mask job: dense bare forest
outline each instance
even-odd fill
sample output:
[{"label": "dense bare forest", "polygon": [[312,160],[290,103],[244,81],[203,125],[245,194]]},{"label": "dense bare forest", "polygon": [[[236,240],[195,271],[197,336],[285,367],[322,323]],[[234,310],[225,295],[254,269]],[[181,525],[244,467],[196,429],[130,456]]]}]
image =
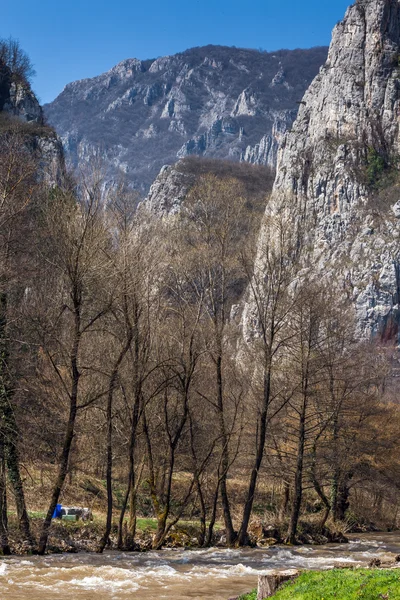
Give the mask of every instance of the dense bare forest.
[{"label": "dense bare forest", "polygon": [[[281,535],[292,544],[309,529],[311,538],[357,527],[396,527],[398,523],[399,448],[398,433],[400,418],[396,395],[398,370],[395,349],[390,341],[360,341],[354,330],[354,315],[343,290],[320,283],[312,264],[298,263],[302,237],[300,224],[292,221],[289,210],[266,212],[273,176],[266,168],[190,158],[179,167],[197,175],[178,215],[161,218],[138,200],[125,184],[106,186],[100,166],[92,166],[78,180],[67,174],[57,185],[46,177],[35,139],[49,129],[3,116],[0,125],[0,552],[10,554],[10,523],[17,523],[27,551],[46,552],[55,506],[65,499],[84,502],[104,517],[96,543],[99,553],[111,542],[124,549],[138,549],[137,518],[149,517],[157,520],[151,541],[153,549],[163,547],[181,522],[192,529],[191,543],[204,547],[217,543],[242,546]],[[242,329],[243,297],[251,308],[252,332]],[[254,250],[262,222],[263,235],[257,246],[263,260],[255,262]],[[36,511],[44,511],[44,518],[32,518]]]},{"label": "dense bare forest", "polygon": [[[86,476],[86,501],[100,510],[101,504],[89,482],[104,482],[106,521],[98,549],[103,550],[116,523],[120,548],[135,548],[136,516],[154,517],[158,524],[151,544],[160,549],[179,520],[196,523],[199,546],[215,544],[215,531],[223,529],[227,545],[252,543],[251,525],[265,521],[287,528],[287,540],[294,544],[302,514],[309,513],[322,532],[329,518],[340,529],[373,517],[396,526],[398,471],[398,418],[391,346],[357,341],[352,327],[353,315],[338,291],[319,285],[310,268],[299,270],[296,260],[299,232],[287,217],[262,217],[268,194],[262,197],[219,164],[217,174],[206,168],[199,174],[178,216],[161,219],[142,204],[135,211],[136,199],[122,184],[105,193],[100,169],[94,169],[78,182],[67,178],[62,186],[48,188],[40,179],[40,167],[30,146],[26,127],[10,121],[1,136],[1,461],[0,494],[2,552],[9,553],[7,509],[15,506],[21,531],[31,547],[45,553],[54,506],[63,498],[63,489]],[[24,486],[33,487],[48,506],[38,540],[33,538],[28,511],[44,507],[26,505]],[[245,292],[253,297],[254,336],[246,340],[242,333],[240,301]],[[269,220],[262,250],[266,267],[261,273],[254,269],[255,240],[262,218]],[[262,180],[260,168],[254,170],[257,191]],[[246,177],[251,180],[253,167],[247,167]],[[266,189],[271,177],[265,172]]]}]

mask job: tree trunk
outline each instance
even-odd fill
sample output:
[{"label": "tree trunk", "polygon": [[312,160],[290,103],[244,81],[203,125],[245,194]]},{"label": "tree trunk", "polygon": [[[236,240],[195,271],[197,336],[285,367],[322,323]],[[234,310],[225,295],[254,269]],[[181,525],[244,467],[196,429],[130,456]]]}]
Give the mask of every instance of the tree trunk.
[{"label": "tree trunk", "polygon": [[29,544],[33,545],[33,540],[30,529],[30,523],[25,500],[22,480],[20,472],[18,446],[18,430],[11,402],[13,392],[10,375],[9,364],[9,348],[7,334],[7,294],[4,292],[0,294],[0,417],[3,423],[4,443],[4,452],[8,475],[14,493],[20,530]]},{"label": "tree trunk", "polygon": [[[167,533],[167,522],[170,510],[171,495],[172,487],[172,478],[174,470],[175,460],[175,445],[172,445],[170,449],[169,461],[167,479],[167,487],[163,503],[163,508],[156,513],[157,521],[157,529],[155,537],[153,541],[153,548],[157,550],[161,548],[165,540]],[[160,502],[157,506],[161,506]]]},{"label": "tree trunk", "polygon": [[217,392],[218,418],[222,447],[222,456],[221,465],[222,469],[220,481],[221,502],[222,504],[225,528],[226,529],[227,545],[230,546],[234,545],[237,536],[233,526],[229,500],[227,489],[227,476],[229,468],[229,442],[225,427],[223,403],[223,389],[222,366],[222,352],[220,351],[216,361],[217,377]]},{"label": "tree trunk", "polygon": [[217,508],[218,502],[219,490],[220,482],[218,477],[217,483],[213,499],[212,511],[210,520],[208,526],[207,531],[207,535],[203,547],[210,547],[212,544],[214,525],[215,527]]},{"label": "tree trunk", "polygon": [[118,535],[117,546],[118,550],[124,549],[123,534],[124,536],[124,520],[130,492],[131,488],[131,480],[129,475],[128,486],[124,498],[120,513],[118,529]]},{"label": "tree trunk", "polygon": [[333,436],[333,457],[334,463],[332,479],[331,492],[331,503],[333,516],[333,520],[336,521],[338,518],[338,492],[340,479],[341,475],[340,468],[338,462],[338,417],[336,413],[333,420],[332,434]]},{"label": "tree trunk", "polygon": [[157,514],[157,528],[155,536],[153,541],[152,548],[156,550],[161,549],[163,543],[165,539],[165,535],[167,522],[167,513],[165,509],[161,513]]},{"label": "tree trunk", "polygon": [[130,470],[128,486],[129,506],[129,514],[126,539],[125,542],[125,547],[128,549],[133,549],[135,544],[136,526],[137,521],[136,508],[137,495],[135,477],[135,456],[136,436],[136,432],[139,420],[139,396],[137,395],[135,399],[132,417],[132,424],[129,454],[129,460]]},{"label": "tree trunk", "polygon": [[260,575],[258,579],[258,583],[257,600],[263,600],[274,595],[281,585],[286,582],[294,579],[299,576],[299,571],[295,570],[284,571],[272,573],[267,575]]},{"label": "tree trunk", "polygon": [[137,307],[135,307],[135,321],[136,325],[134,328],[126,315],[126,320],[130,328],[132,336],[131,344],[134,340],[133,349],[134,353],[133,362],[134,395],[131,422],[131,431],[129,449],[129,479],[128,484],[129,512],[129,516],[125,544],[126,549],[133,549],[135,545],[135,540],[137,520],[136,507],[137,495],[135,477],[135,460],[136,434],[140,416],[140,410],[142,402],[142,391],[138,368],[140,361],[140,356],[139,335],[138,328],[139,316],[137,312]]},{"label": "tree trunk", "polygon": [[11,555],[8,538],[8,528],[7,505],[6,471],[4,451],[4,441],[1,435],[0,440],[0,547],[2,555],[4,556]]},{"label": "tree trunk", "polygon": [[133,548],[135,543],[136,530],[137,522],[136,501],[137,497],[135,485],[135,481],[134,466],[133,466],[131,482],[131,489],[129,497],[129,515],[127,531],[127,548]]},{"label": "tree trunk", "polygon": [[[107,402],[107,467],[106,475],[107,489],[107,509],[106,526],[104,534],[99,544],[97,552],[102,553],[109,540],[112,524],[113,503],[112,482],[112,468],[113,464],[112,445],[112,427],[113,423],[112,418],[113,400],[118,374],[121,364],[129,350],[133,339],[132,327],[129,327],[126,341],[115,363],[111,374]],[[131,491],[131,499],[134,494]]]},{"label": "tree trunk", "polygon": [[302,500],[302,491],[303,487],[302,483],[303,475],[304,450],[305,444],[305,419],[307,402],[306,398],[303,398],[302,408],[300,416],[300,421],[298,435],[298,448],[293,497],[292,508],[286,543],[292,544],[296,544],[296,535]]},{"label": "tree trunk", "polygon": [[200,519],[199,517],[200,525],[200,529],[198,542],[200,547],[204,547],[206,539],[206,509],[204,499],[201,488],[200,482],[198,477],[196,477],[196,484],[198,492],[200,503]]},{"label": "tree trunk", "polygon": [[329,516],[331,509],[331,505],[322,487],[319,483],[317,479],[316,472],[316,466],[317,458],[316,453],[318,437],[314,442],[313,446],[312,455],[312,460],[311,464],[310,475],[311,481],[316,492],[319,497],[324,505],[325,509],[322,519],[319,524],[319,529],[322,530],[325,526],[327,520]]},{"label": "tree trunk", "polygon": [[113,502],[112,483],[112,417],[113,394],[117,372],[114,370],[111,379],[107,402],[107,409],[106,413],[107,425],[107,461],[106,474],[107,496],[107,506],[106,525],[104,533],[99,543],[97,550],[98,553],[102,553],[109,540],[109,536],[111,531],[112,523]]},{"label": "tree trunk", "polygon": [[80,328],[81,321],[80,316],[80,307],[75,302],[74,337],[70,359],[72,383],[71,381],[70,404],[70,408],[62,452],[59,461],[59,473],[53,491],[49,507],[43,523],[39,543],[38,555],[43,555],[46,550],[51,523],[53,514],[60,497],[68,471],[69,458],[74,435],[74,431],[77,412],[77,404],[80,374],[78,367],[78,353],[80,342],[81,333]]},{"label": "tree trunk", "polygon": [[318,481],[314,477],[313,481],[313,485],[316,492],[320,498],[325,508],[323,516],[318,526],[321,531],[324,527],[329,516],[331,510],[331,506],[329,501]]},{"label": "tree trunk", "polygon": [[267,428],[267,417],[270,398],[271,378],[270,366],[268,362],[264,377],[264,386],[262,411],[259,420],[259,436],[257,442],[256,455],[254,465],[251,473],[246,502],[243,513],[242,521],[238,537],[238,545],[243,546],[248,545],[248,527],[251,516],[259,471],[261,466],[264,452]]},{"label": "tree trunk", "polygon": [[196,454],[194,442],[193,423],[192,419],[189,413],[189,428],[190,434],[191,452],[193,461],[194,477],[200,504],[200,530],[198,542],[200,547],[204,547],[206,539],[206,526],[207,514],[205,502],[203,492],[201,487],[201,483],[198,471],[198,462]]}]

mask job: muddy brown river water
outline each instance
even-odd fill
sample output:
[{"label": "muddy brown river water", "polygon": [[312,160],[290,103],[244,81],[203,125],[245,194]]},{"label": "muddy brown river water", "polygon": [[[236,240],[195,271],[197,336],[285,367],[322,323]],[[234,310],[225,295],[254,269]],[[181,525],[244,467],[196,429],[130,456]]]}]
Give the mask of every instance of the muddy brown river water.
[{"label": "muddy brown river water", "polygon": [[250,590],[256,586],[258,574],[276,568],[293,568],[326,569],[342,563],[361,565],[367,564],[374,557],[382,558],[389,553],[400,554],[400,533],[354,535],[347,545],[306,546],[291,548],[278,546],[267,549],[231,550],[214,548],[205,550],[169,550],[142,554],[111,552],[100,556],[96,554],[55,555],[46,557],[0,559],[0,600],[184,600],[188,599],[223,600]]}]

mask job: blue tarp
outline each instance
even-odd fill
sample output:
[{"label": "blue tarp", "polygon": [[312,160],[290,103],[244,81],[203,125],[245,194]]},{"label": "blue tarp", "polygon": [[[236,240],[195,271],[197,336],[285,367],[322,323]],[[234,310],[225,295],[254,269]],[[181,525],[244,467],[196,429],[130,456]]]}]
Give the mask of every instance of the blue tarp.
[{"label": "blue tarp", "polygon": [[52,517],[53,519],[56,518],[61,518],[62,515],[61,510],[62,510],[62,506],[61,504],[57,504]]}]

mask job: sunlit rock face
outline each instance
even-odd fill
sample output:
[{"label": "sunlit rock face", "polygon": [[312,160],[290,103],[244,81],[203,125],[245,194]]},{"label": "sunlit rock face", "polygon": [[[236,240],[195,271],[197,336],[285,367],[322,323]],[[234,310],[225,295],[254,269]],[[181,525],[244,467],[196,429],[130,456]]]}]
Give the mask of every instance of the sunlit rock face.
[{"label": "sunlit rock face", "polygon": [[[162,167],[190,154],[275,165],[277,145],[282,131],[290,128],[296,115],[300,100],[311,81],[326,60],[327,48],[315,48],[310,50],[280,51],[271,53],[218,46],[208,46],[189,50],[180,54],[144,61],[133,59],[125,60],[109,71],[97,77],[72,83],[50,104],[45,106],[45,115],[61,136],[69,163],[74,167],[81,167],[100,154],[110,177],[119,177],[122,172],[131,184],[146,192]],[[270,149],[262,140],[266,136],[271,138]]]},{"label": "sunlit rock face", "polygon": [[[396,173],[396,157],[399,153],[400,69],[400,2],[396,0],[359,0],[347,10],[344,20],[334,28],[327,60],[303,97],[297,117],[290,132],[286,133],[279,150],[277,173],[271,206],[278,212],[283,201],[290,203],[290,212],[304,225],[308,257],[317,267],[317,272],[328,282],[335,283],[354,303],[359,335],[397,339],[400,319],[400,243],[400,189],[397,197],[395,187],[377,191],[382,184],[378,179],[391,170],[375,174],[379,184],[373,188],[368,180],[372,160],[381,155]],[[245,309],[244,321],[245,335],[251,334],[251,299]]]},{"label": "sunlit rock face", "polygon": [[27,127],[20,130],[25,134],[25,142],[29,147],[39,158],[39,176],[50,185],[58,185],[62,180],[65,173],[65,167],[64,154],[61,142],[54,130],[45,126],[42,109],[36,97],[27,83],[15,80],[11,72],[4,64],[0,63],[0,115],[6,119],[0,126],[8,127],[15,118],[19,122],[26,123]]},{"label": "sunlit rock face", "polygon": [[42,124],[43,120],[43,113],[38,101],[30,88],[27,84],[21,82],[17,82],[13,80],[12,74],[6,66],[0,62],[0,110],[10,115],[18,117],[27,122]]},{"label": "sunlit rock face", "polygon": [[161,218],[171,216],[178,213],[187,194],[194,182],[195,178],[193,173],[186,173],[178,169],[179,165],[173,165],[171,166],[165,165],[162,169],[152,185],[145,201],[144,206],[155,214]]},{"label": "sunlit rock face", "polygon": [[272,126],[271,133],[263,136],[259,142],[254,146],[247,146],[246,150],[242,153],[241,160],[255,164],[267,165],[276,169],[278,150],[286,132],[292,126],[297,114],[297,108],[296,110],[270,111]]}]

